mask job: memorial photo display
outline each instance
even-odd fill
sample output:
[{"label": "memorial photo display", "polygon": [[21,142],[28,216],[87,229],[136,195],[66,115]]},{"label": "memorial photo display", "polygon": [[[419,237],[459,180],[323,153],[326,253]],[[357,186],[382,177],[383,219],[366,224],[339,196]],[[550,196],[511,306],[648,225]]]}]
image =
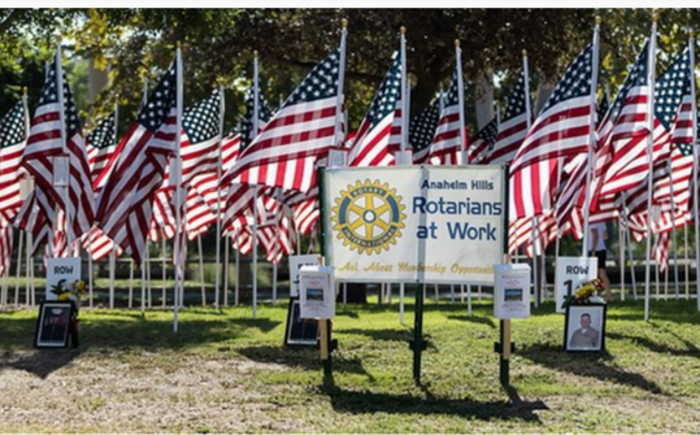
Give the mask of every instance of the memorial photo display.
[{"label": "memorial photo display", "polygon": [[74,308],[72,302],[43,302],[40,307],[36,333],[35,338],[35,347],[40,348],[63,348],[67,347],[71,321]]},{"label": "memorial photo display", "polygon": [[584,305],[572,305],[567,307],[566,314],[565,339],[564,347],[566,351],[573,352],[596,352],[603,351],[605,347],[606,304],[588,304]]},{"label": "memorial photo display", "polygon": [[300,315],[300,305],[298,297],[290,298],[290,302],[288,312],[285,339],[285,346],[315,347],[318,346],[319,334],[319,323],[317,319],[302,319]]}]

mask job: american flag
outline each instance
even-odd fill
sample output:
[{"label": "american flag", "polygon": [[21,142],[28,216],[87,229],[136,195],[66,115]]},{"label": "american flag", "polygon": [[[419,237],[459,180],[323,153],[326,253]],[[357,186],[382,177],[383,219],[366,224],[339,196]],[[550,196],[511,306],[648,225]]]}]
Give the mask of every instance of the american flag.
[{"label": "american flag", "polygon": [[443,96],[438,96],[429,106],[420,113],[411,119],[409,131],[409,142],[413,150],[413,160],[414,164],[423,164],[427,162],[429,151],[440,117],[440,99]]},{"label": "american flag", "polygon": [[19,210],[22,203],[20,196],[20,159],[27,140],[26,128],[27,116],[24,109],[24,104],[20,100],[0,121],[0,219],[10,223]]},{"label": "american flag", "polygon": [[281,107],[269,123],[265,125],[250,145],[244,149],[235,165],[224,177],[223,185],[227,186],[233,183],[265,185],[290,190],[307,191],[317,185],[316,174],[316,162],[320,159],[325,158],[332,147],[336,146],[335,137],[338,116],[343,116],[337,109],[341,52],[336,50],[315,66],[309,74]]},{"label": "american flag", "polygon": [[[692,125],[691,92],[690,79],[692,75],[690,69],[689,54],[687,49],[676,57],[668,69],[657,79],[654,94],[654,121],[655,127],[653,141],[653,202],[665,209],[670,209],[673,203],[676,207],[688,204],[690,193],[689,183],[692,177],[693,158],[692,153]],[[647,194],[647,185],[643,181],[626,190],[630,199],[629,205],[631,210],[646,208]],[[644,168],[642,181],[649,176],[647,157],[645,152],[637,166]],[[671,196],[671,179],[673,183],[673,200]],[[680,143],[677,147],[671,145],[674,141]]]},{"label": "american flag", "polygon": [[432,165],[453,165],[462,164],[458,157],[463,149],[467,150],[467,146],[462,147],[462,129],[466,129],[466,126],[462,125],[460,121],[459,92],[459,79],[455,73],[451,84],[444,98],[444,104],[440,114],[440,118],[430,148],[428,160]]},{"label": "american flag", "polygon": [[[60,53],[57,54],[48,70],[43,90],[32,123],[29,137],[19,164],[35,177],[36,186],[44,191],[52,203],[67,213],[71,220],[67,228],[76,239],[89,231],[94,220],[94,196],[85,144],[71,92],[60,64]],[[63,188],[56,188],[54,184],[54,166],[62,156],[67,158],[67,195],[63,192]],[[65,129],[65,149],[64,149],[61,132],[61,128]],[[62,89],[59,88],[59,74],[63,84]],[[64,101],[59,101],[59,95],[62,91]],[[60,122],[62,111],[65,125]],[[64,203],[67,196],[68,204]]]},{"label": "american flag", "polygon": [[113,113],[99,120],[96,126],[88,135],[86,139],[87,144],[88,160],[91,172],[91,179],[93,182],[93,188],[96,192],[102,187],[94,184],[101,173],[106,167],[117,147],[116,128],[116,113]]},{"label": "american flag", "polygon": [[475,138],[470,141],[470,145],[467,151],[468,157],[468,162],[472,164],[484,163],[487,156],[494,147],[498,133],[498,119],[493,119],[476,134]]},{"label": "american flag", "polygon": [[513,160],[528,132],[527,105],[526,84],[525,70],[522,70],[514,87],[507,99],[508,103],[505,114],[498,128],[498,133],[493,147],[485,158],[484,163],[492,164],[509,163]]},{"label": "american flag", "polygon": [[371,103],[368,111],[360,125],[358,131],[348,155],[348,165],[352,167],[385,166],[393,165],[395,161],[393,154],[389,151],[389,142],[397,106],[397,102],[401,100],[401,56],[395,55],[392,63],[377,91]]},{"label": "american flag", "polygon": [[596,177],[594,189],[594,207],[598,194],[603,196],[620,193],[634,186],[643,180],[644,176],[643,172],[648,170],[646,143],[646,137],[649,133],[647,120],[648,104],[648,58],[649,45],[647,41],[642,48],[608,112],[598,127],[599,142],[595,170]]},{"label": "american flag", "polygon": [[[249,87],[246,93],[245,103],[246,107],[240,128],[241,138],[241,145],[244,150],[253,140],[253,122],[255,97],[255,93],[253,87]],[[274,112],[268,104],[261,87],[258,87],[258,132],[273,116]]]},{"label": "american flag", "polygon": [[107,164],[113,168],[98,199],[98,215],[97,226],[137,262],[141,263],[153,210],[153,202],[154,196],[164,176],[168,158],[175,153],[176,140],[179,133],[177,123],[177,76],[176,65],[172,65],[165,73],[146,104],[139,113],[137,122],[133,125],[126,136],[120,143],[113,159]]},{"label": "american flag", "polygon": [[513,174],[521,168],[538,161],[559,157],[566,157],[587,152],[590,133],[591,87],[593,72],[593,46],[589,45],[583,50],[569,67],[554,89],[528,133],[514,159],[511,168]]},{"label": "american flag", "polygon": [[592,64],[593,54],[593,45],[588,45],[569,67],[546,102],[518,151],[511,166],[511,219],[540,215],[551,208],[558,189],[560,165],[559,159],[573,157],[579,154],[587,153],[591,130],[591,85],[594,72]]},{"label": "american flag", "polygon": [[220,128],[222,95],[218,88],[207,98],[186,110],[182,119],[183,128],[181,142],[182,174],[182,184],[187,186],[195,176],[208,172],[216,172],[219,160],[218,155],[221,138]]}]

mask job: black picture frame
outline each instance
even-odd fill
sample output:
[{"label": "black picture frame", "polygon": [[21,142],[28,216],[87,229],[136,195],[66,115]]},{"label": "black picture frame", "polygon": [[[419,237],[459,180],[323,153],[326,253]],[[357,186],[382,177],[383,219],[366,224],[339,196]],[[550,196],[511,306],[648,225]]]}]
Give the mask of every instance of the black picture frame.
[{"label": "black picture frame", "polygon": [[320,334],[319,323],[317,319],[301,319],[300,314],[300,304],[299,297],[290,297],[285,332],[284,345],[290,347],[305,347],[316,348],[319,346]]},{"label": "black picture frame", "polygon": [[[564,343],[564,351],[572,353],[576,353],[605,352],[605,343],[607,312],[607,304],[603,303],[595,303],[593,304],[573,305],[567,306],[565,314]],[[591,322],[589,329],[597,333],[597,340],[595,340],[595,334],[591,335],[591,331],[582,332],[582,328],[573,329],[571,324],[585,315],[583,314],[588,314]],[[594,344],[587,345],[591,340]],[[580,344],[576,345],[575,340]]]},{"label": "black picture frame", "polygon": [[40,305],[35,334],[34,345],[35,348],[44,349],[66,348],[72,331],[71,325],[74,319],[75,313],[75,305],[70,301],[43,301]]}]

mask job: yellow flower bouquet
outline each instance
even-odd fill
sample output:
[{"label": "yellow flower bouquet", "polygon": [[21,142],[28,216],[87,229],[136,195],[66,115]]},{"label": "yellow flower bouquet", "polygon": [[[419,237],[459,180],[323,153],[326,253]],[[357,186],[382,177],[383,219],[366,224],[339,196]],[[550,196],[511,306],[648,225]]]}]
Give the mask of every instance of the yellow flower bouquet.
[{"label": "yellow flower bouquet", "polygon": [[585,282],[571,295],[566,297],[563,306],[565,308],[572,305],[584,305],[593,303],[604,302],[604,300],[597,296],[597,292],[603,290],[603,284],[601,280],[597,278],[586,282]]}]

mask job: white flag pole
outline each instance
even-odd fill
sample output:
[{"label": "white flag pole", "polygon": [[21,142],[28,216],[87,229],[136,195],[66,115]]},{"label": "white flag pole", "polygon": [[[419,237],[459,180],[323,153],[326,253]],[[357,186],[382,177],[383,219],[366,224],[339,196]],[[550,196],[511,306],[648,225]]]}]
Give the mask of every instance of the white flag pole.
[{"label": "white flag pole", "polygon": [[697,308],[700,312],[700,231],[697,230],[699,221],[698,190],[698,173],[699,159],[697,143],[697,113],[696,92],[695,69],[695,33],[691,32],[689,40],[690,67],[691,89],[692,130],[693,168],[693,205],[694,223],[696,227],[695,236],[696,264],[696,280]]},{"label": "white flag pole", "polygon": [[[252,280],[252,318],[257,319],[257,281],[258,251],[257,247],[258,241],[257,233],[258,229],[258,186],[254,185],[253,210],[253,215],[252,238],[253,247]],[[253,72],[253,93],[254,101],[253,106],[252,129],[252,137],[255,138],[257,136],[259,127],[259,77],[258,50],[254,51]]]},{"label": "white flag pole", "polygon": [[206,290],[204,276],[204,269],[203,250],[201,237],[201,233],[197,237],[198,248],[199,266],[201,290],[202,307],[206,307]]},{"label": "white flag pole", "polygon": [[651,242],[652,233],[651,228],[652,220],[651,211],[653,191],[653,141],[654,119],[654,97],[655,81],[656,77],[655,72],[655,60],[656,38],[658,15],[654,14],[652,18],[652,27],[648,55],[647,100],[648,98],[647,125],[648,131],[647,142],[648,168],[647,193],[647,220],[646,243],[645,287],[644,316],[645,321],[649,321],[650,286],[651,272],[650,268]]},{"label": "white flag pole", "polygon": [[220,84],[218,88],[220,95],[219,140],[219,145],[217,151],[217,207],[216,214],[217,218],[216,229],[215,282],[215,295],[214,308],[220,309],[220,270],[221,232],[221,192],[222,188],[221,184],[222,166],[222,149],[224,134],[225,98],[223,85]]},{"label": "white flag pole", "polygon": [[[689,250],[688,241],[688,224],[687,221],[683,227],[684,229],[684,265],[685,287],[685,299],[688,300],[690,299],[689,292],[690,292],[689,285],[689,261],[688,248]],[[691,180],[691,187],[695,185]]]},{"label": "white flag pole", "polygon": [[[176,100],[177,111],[176,120],[177,131],[175,144],[176,174],[169,174],[176,177],[175,203],[176,211],[176,227],[174,253],[175,263],[175,287],[173,331],[178,332],[178,318],[180,302],[180,288],[181,283],[180,268],[180,238],[183,237],[181,225],[181,172],[182,168],[181,155],[181,137],[183,105],[183,80],[181,50],[179,41],[176,53],[177,99]],[[184,274],[184,264],[183,266],[183,276]]]},{"label": "white flag pole", "polygon": [[[59,110],[59,115],[61,130],[62,157],[68,159],[67,177],[70,178],[70,156],[67,147],[65,112],[64,90],[61,43],[57,43],[56,68],[57,91]],[[67,247],[72,247],[74,238],[71,218],[70,213],[68,184],[70,180],[66,180],[66,185],[62,186],[62,192],[65,218],[66,222],[65,228]]]},{"label": "white flag pole", "polygon": [[[667,160],[667,172],[668,170],[670,185],[669,183],[670,192],[671,208],[673,212],[672,221],[673,257],[674,255],[674,270],[675,292],[676,300],[679,300],[680,296],[679,277],[678,263],[677,242],[676,215],[676,207],[674,193],[674,187],[672,163],[670,154]],[[666,280],[668,277],[668,265],[667,263],[666,276]],[[666,282],[666,293],[668,288],[668,282]]]},{"label": "white flag pole", "polygon": [[461,153],[460,163],[464,165],[468,164],[467,157],[467,140],[465,127],[466,123],[464,107],[464,86],[462,64],[462,54],[461,45],[459,40],[455,40],[456,70],[457,74],[458,92],[459,117],[461,148],[460,149]]},{"label": "white flag pole", "polygon": [[[29,239],[29,232],[20,231],[18,256],[17,277],[15,285],[15,301],[18,302],[19,288],[19,282],[21,266],[22,246],[25,233],[28,241]],[[25,140],[29,138],[30,134],[30,123],[28,103],[28,87],[23,87],[22,103],[25,120]],[[25,250],[27,251],[25,264],[27,280],[26,285],[26,292],[29,293],[30,284],[29,283],[29,269],[30,265],[28,260],[30,251],[32,250],[32,246],[27,242]],[[28,187],[31,187],[31,183],[29,174],[26,174]]]},{"label": "white flag pole", "polygon": [[161,250],[162,272],[161,270],[162,278],[162,307],[166,308],[167,298],[166,282],[167,280],[167,264],[166,259],[167,253],[166,255],[167,248],[165,235],[163,231],[161,231]]},{"label": "white flag pole", "polygon": [[584,223],[582,247],[582,257],[589,257],[589,252],[588,240],[589,234],[590,196],[589,191],[591,186],[593,166],[593,150],[596,145],[596,114],[597,94],[598,78],[600,28],[601,18],[596,16],[596,22],[593,39],[592,68],[591,93],[590,92],[589,136],[586,178],[586,191],[584,205]]}]

